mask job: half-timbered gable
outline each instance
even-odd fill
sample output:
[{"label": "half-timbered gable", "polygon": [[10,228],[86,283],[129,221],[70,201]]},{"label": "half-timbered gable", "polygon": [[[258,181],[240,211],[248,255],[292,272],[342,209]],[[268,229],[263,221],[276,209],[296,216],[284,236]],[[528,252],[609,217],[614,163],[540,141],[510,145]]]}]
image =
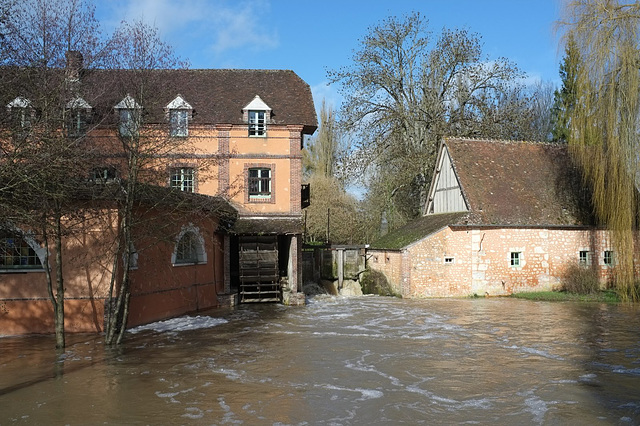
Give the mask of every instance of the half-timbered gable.
[{"label": "half-timbered gable", "polygon": [[464,198],[460,184],[452,163],[450,155],[446,145],[442,144],[437,161],[437,166],[434,172],[430,191],[425,213],[448,213],[468,211],[466,200]]}]

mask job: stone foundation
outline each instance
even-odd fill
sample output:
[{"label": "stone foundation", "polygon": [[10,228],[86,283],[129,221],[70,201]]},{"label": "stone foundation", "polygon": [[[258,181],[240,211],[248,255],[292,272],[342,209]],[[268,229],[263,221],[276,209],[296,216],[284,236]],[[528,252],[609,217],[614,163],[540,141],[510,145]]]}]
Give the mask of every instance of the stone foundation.
[{"label": "stone foundation", "polygon": [[216,297],[218,297],[219,306],[222,307],[232,307],[237,305],[238,303],[238,297],[237,293],[230,293],[228,294],[220,294]]},{"label": "stone foundation", "polygon": [[283,292],[283,301],[282,301],[284,305],[293,306],[304,306],[306,303],[306,297],[304,293],[300,292],[295,293],[289,292]]}]

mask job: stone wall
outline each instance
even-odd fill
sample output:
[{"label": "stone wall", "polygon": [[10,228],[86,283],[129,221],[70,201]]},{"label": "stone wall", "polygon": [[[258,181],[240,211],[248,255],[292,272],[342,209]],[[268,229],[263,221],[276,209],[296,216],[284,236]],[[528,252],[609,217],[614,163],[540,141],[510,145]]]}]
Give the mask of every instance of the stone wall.
[{"label": "stone wall", "polygon": [[403,283],[410,278],[408,277],[403,277],[403,251],[397,250],[379,250],[371,249],[367,251],[367,267],[380,272],[386,276],[388,282],[396,294],[400,294],[404,297],[409,296],[403,292]]},{"label": "stone wall", "polygon": [[[367,254],[369,267],[383,273],[392,284],[405,297],[452,297],[509,295],[515,292],[540,291],[558,289],[567,266],[580,260],[580,251],[590,252],[590,265],[598,274],[603,284],[611,277],[613,267],[604,263],[604,252],[613,249],[608,232],[600,230],[561,228],[548,229],[538,228],[458,227],[444,229],[399,251],[369,250]],[[512,265],[512,253],[518,253],[518,265]]]}]

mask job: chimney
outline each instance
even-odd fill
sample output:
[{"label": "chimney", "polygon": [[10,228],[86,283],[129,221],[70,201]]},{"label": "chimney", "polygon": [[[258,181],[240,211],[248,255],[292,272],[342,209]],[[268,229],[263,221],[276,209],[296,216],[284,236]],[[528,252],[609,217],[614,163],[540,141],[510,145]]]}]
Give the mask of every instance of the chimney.
[{"label": "chimney", "polygon": [[81,71],[83,67],[83,58],[82,54],[78,51],[66,51],[66,79],[73,81],[79,81]]}]

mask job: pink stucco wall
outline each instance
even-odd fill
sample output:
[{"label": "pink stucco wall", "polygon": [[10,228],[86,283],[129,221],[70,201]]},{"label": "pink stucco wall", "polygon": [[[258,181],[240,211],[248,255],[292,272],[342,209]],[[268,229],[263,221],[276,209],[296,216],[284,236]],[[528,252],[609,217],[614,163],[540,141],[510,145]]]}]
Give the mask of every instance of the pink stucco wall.
[{"label": "pink stucco wall", "polygon": [[[162,235],[157,231],[137,240],[134,245],[138,253],[138,268],[130,271],[132,293],[128,326],[134,326],[220,305],[216,296],[224,292],[224,272],[223,235],[216,231],[218,223],[214,218],[185,214],[169,216],[156,213],[147,213],[145,229],[162,229]],[[67,332],[103,332],[105,302],[108,296],[116,225],[114,210],[105,210],[99,218],[87,221],[85,228],[65,239],[63,245],[65,296],[65,328]],[[54,332],[53,309],[48,295],[44,270],[17,273],[8,271],[0,272],[0,335],[16,335]],[[172,265],[171,257],[175,247],[176,237],[184,225],[195,226],[203,237],[207,261],[200,264]],[[50,254],[55,260],[55,253],[50,247]]]}]

